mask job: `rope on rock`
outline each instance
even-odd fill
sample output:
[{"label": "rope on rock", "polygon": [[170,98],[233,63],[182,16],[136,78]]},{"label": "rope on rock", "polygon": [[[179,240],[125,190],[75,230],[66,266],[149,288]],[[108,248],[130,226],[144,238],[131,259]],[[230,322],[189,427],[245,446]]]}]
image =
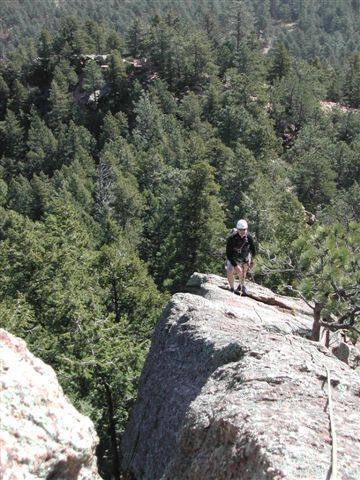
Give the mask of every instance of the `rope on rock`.
[{"label": "rope on rock", "polygon": [[331,475],[330,480],[337,480],[338,477],[337,472],[337,440],[335,428],[332,399],[331,390],[330,372],[328,368],[329,367],[325,367],[327,372],[328,397],[329,416],[330,420],[330,430],[332,441],[332,456],[331,471]]}]

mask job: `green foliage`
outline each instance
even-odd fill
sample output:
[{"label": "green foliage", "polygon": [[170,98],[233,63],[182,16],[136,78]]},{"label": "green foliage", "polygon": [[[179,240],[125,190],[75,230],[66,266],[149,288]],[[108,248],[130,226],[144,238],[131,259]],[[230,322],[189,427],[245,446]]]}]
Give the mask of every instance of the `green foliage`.
[{"label": "green foliage", "polygon": [[345,77],[344,88],[344,96],[349,106],[355,108],[360,108],[360,52],[358,52],[351,57],[350,58]]},{"label": "green foliage", "polygon": [[[151,331],[163,300],[129,242],[113,229],[114,233],[110,242],[97,250],[81,216],[72,205],[63,201],[54,201],[43,222],[33,222],[10,211],[7,216],[0,257],[1,275],[0,309],[2,326],[27,339],[31,350],[53,366],[65,391],[82,411],[93,418],[100,434],[102,457],[106,458],[114,446],[109,439],[110,419],[116,431],[117,441],[127,419],[128,410],[136,394],[136,382],[142,367]],[[110,417],[109,390],[115,399],[116,413]]]},{"label": "green foliage", "polygon": [[[276,184],[261,173],[242,196],[241,209],[238,216],[245,217],[249,220],[250,230],[254,233],[259,246],[259,254],[256,258],[255,279],[261,283],[281,291],[295,278],[294,266],[297,262],[297,258],[290,246],[296,241],[306,226],[304,208],[292,191],[287,179],[283,178]],[[279,175],[275,170],[272,175]]]},{"label": "green foliage", "polygon": [[121,227],[128,231],[128,234],[132,236],[138,233],[140,219],[144,209],[144,203],[143,198],[139,190],[137,181],[134,175],[122,169],[118,166],[116,158],[109,152],[105,152],[98,167],[97,205],[99,213],[102,215],[109,212]]},{"label": "green foliage", "polygon": [[259,158],[266,156],[277,148],[277,142],[274,134],[273,127],[267,115],[264,107],[265,99],[263,89],[260,84],[254,84],[247,76],[239,74],[233,69],[227,72],[226,78],[230,88],[222,95],[222,106],[218,111],[216,121],[221,137],[225,144],[233,146],[235,142],[241,142]]},{"label": "green foliage", "polygon": [[101,70],[94,60],[89,60],[86,65],[84,69],[84,75],[82,87],[83,87],[84,91],[91,95],[92,100],[96,102],[98,101],[100,88],[102,87],[104,82]]},{"label": "green foliage", "polygon": [[3,170],[0,166],[0,207],[3,207],[6,202],[7,193],[8,191],[8,187],[7,183],[3,180]]},{"label": "green foliage", "polygon": [[[227,228],[239,218],[247,218],[259,246],[254,279],[279,291],[303,278],[302,292],[325,303],[322,311],[342,315],[347,303],[333,298],[326,287],[333,277],[341,288],[349,288],[348,279],[359,282],[355,273],[360,212],[359,167],[360,117],[357,111],[358,61],[354,24],[353,1],[335,0],[321,4],[283,0],[254,0],[202,2],[178,2],[175,6],[161,0],[136,3],[119,0],[66,2],[47,0],[37,3],[3,0],[2,25],[12,25],[4,42],[0,72],[0,304],[1,325],[27,340],[32,351],[54,367],[65,391],[81,411],[92,416],[100,436],[99,465],[104,478],[120,478],[120,468],[117,462],[121,435],[136,394],[137,383],[155,323],[166,297],[158,289],[181,290],[194,270],[221,274]],[[322,112],[321,99],[345,103],[352,109]],[[37,46],[31,41],[15,49],[16,44],[40,31],[45,19],[51,34],[43,30]],[[316,214],[314,228],[306,224],[313,217],[305,208]]]},{"label": "green foliage", "polygon": [[0,75],[0,106],[1,104],[0,111],[0,118],[4,118],[3,117],[6,111],[7,101],[9,97],[10,93],[10,90],[7,84],[2,75]]},{"label": "green foliage", "polygon": [[[110,56],[109,61],[109,67],[106,73],[106,78],[107,84],[109,91],[108,96],[112,111],[118,111],[127,94],[127,87],[126,74],[124,64],[122,59],[117,52],[113,51]],[[101,87],[102,82],[100,82]]]},{"label": "green foliage", "polygon": [[152,24],[149,32],[144,41],[144,54],[157,68],[162,78],[167,81],[171,88],[178,89],[185,85],[192,85],[201,84],[204,80],[205,73],[216,71],[212,61],[212,54],[211,45],[206,36],[199,31],[196,32],[190,31],[175,20],[177,28],[173,28],[171,17],[165,19],[159,19]]},{"label": "green foliage", "polygon": [[72,103],[71,94],[67,91],[67,87],[60,87],[53,79],[51,86],[49,96],[50,111],[49,114],[49,122],[51,126],[55,129],[59,128],[63,123],[67,123],[71,117]]},{"label": "green foliage", "polygon": [[126,115],[121,112],[114,115],[108,112],[103,119],[103,123],[101,131],[100,139],[102,144],[104,144],[106,140],[109,143],[114,142],[122,136],[126,137],[128,133],[128,120]]},{"label": "green foliage", "polygon": [[339,190],[334,198],[332,198],[330,204],[319,213],[319,222],[326,224],[330,224],[335,221],[348,228],[350,222],[360,222],[360,185],[356,180],[349,189],[343,190]]},{"label": "green foliage", "polygon": [[24,131],[18,119],[13,111],[8,110],[5,117],[4,121],[0,123],[1,147],[1,152],[4,156],[16,159],[20,159],[23,154],[25,149],[24,138]]},{"label": "green foliage", "polygon": [[299,254],[299,261],[302,272],[302,280],[299,285],[307,299],[317,302],[321,307],[321,315],[323,319],[329,319],[331,314],[339,318],[352,311],[358,301],[359,293],[359,274],[360,258],[358,248],[360,237],[359,223],[351,222],[346,229],[338,223],[327,226],[320,226],[312,231],[308,231],[296,242],[295,246]]},{"label": "green foliage", "polygon": [[275,80],[279,80],[286,76],[290,73],[291,67],[291,58],[287,49],[282,43],[278,43],[274,49],[273,54],[272,64],[270,68],[268,76],[269,80],[273,83]]},{"label": "green foliage", "polygon": [[[2,16],[4,29],[9,34],[4,38],[2,54],[6,54],[21,43],[25,44],[29,37],[36,38],[44,27],[53,32],[60,32],[67,39],[60,44],[64,48],[65,42],[69,52],[78,51],[88,45],[95,53],[106,53],[102,49],[108,47],[108,51],[112,49],[121,47],[122,42],[117,32],[105,32],[100,25],[106,24],[122,33],[127,31],[127,48],[131,56],[141,56],[143,52],[142,48],[148,20],[161,11],[165,17],[169,13],[173,26],[177,27],[180,18],[193,27],[204,30],[213,43],[219,43],[225,38],[234,46],[249,32],[255,31],[265,39],[275,36],[281,37],[290,48],[291,54],[306,59],[317,56],[340,63],[359,45],[359,32],[357,27],[359,18],[359,6],[357,0],[333,0],[329,2],[311,2],[303,1],[299,3],[287,0],[246,0],[240,1],[218,0],[211,2],[190,1],[174,3],[164,0],[130,1],[125,3],[121,0],[109,0],[105,2],[94,4],[91,0],[62,2],[54,4],[53,0],[43,0],[35,4],[18,0],[3,0]],[[83,34],[79,35],[79,26],[73,21],[61,21],[67,14],[87,22]],[[141,11],[141,23],[138,19]]]},{"label": "green foliage", "polygon": [[144,40],[144,35],[145,37],[144,30],[145,28],[140,19],[135,18],[132,24],[129,29],[127,36],[127,45],[129,53],[132,57],[137,58],[141,56],[143,52],[144,44],[143,46]]},{"label": "green foliage", "polygon": [[13,178],[9,181],[8,190],[8,204],[9,208],[25,215],[30,216],[32,215],[32,207],[34,199],[33,191],[29,180],[20,174]]},{"label": "green foliage", "polygon": [[226,207],[226,213],[228,221],[231,222],[237,217],[241,217],[241,212],[247,203],[243,201],[245,192],[246,193],[257,176],[260,165],[250,150],[239,142],[231,149],[219,142],[213,146],[210,158],[211,164],[215,167],[218,174],[218,181],[221,187],[220,192]]},{"label": "green foliage", "polygon": [[46,125],[36,112],[33,112],[31,118],[31,123],[28,132],[27,149],[28,147],[27,162],[23,169],[25,173],[30,176],[32,173],[42,171],[48,173],[53,171],[56,164],[54,165],[55,156],[57,148],[57,142],[51,130]]},{"label": "green foliage", "polygon": [[325,87],[319,80],[319,71],[308,64],[300,63],[293,68],[288,75],[278,80],[274,81],[274,87],[270,90],[271,96],[272,110],[271,114],[275,121],[277,130],[284,132],[287,126],[292,125],[296,129],[300,128],[310,121],[315,120],[319,117],[319,102],[325,95]]},{"label": "green foliage", "polygon": [[219,188],[214,179],[214,169],[204,162],[200,162],[192,167],[189,173],[185,189],[179,199],[177,207],[175,208],[173,226],[165,243],[163,251],[159,254],[165,256],[169,271],[168,276],[171,280],[166,280],[166,285],[172,288],[183,285],[194,271],[215,272],[219,270],[222,251],[223,234],[225,230],[223,213],[217,197]]},{"label": "green foliage", "polygon": [[323,135],[319,128],[309,125],[301,131],[293,149],[289,153],[290,160],[293,165],[292,176],[293,181],[297,188],[298,195],[305,207],[312,211],[318,207],[326,205],[336,192],[336,173],[335,156],[327,137]]},{"label": "green foliage", "polygon": [[146,149],[157,144],[161,141],[164,134],[164,129],[163,129],[161,113],[159,109],[153,104],[151,102],[148,95],[143,94],[135,106],[134,111],[136,115],[136,126],[133,132],[135,143],[139,148]]}]

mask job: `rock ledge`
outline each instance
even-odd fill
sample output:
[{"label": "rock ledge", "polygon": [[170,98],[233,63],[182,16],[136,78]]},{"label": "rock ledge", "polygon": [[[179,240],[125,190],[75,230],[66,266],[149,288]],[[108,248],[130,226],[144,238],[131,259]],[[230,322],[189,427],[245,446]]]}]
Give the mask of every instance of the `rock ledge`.
[{"label": "rock ledge", "polygon": [[141,377],[138,400],[123,439],[124,466],[138,480],[227,480],[231,479],[254,480],[322,480],[329,477],[331,469],[332,441],[329,428],[328,396],[326,370],[330,370],[337,442],[338,478],[344,480],[356,480],[360,469],[360,375],[340,361],[327,348],[308,340],[312,322],[309,309],[302,301],[274,295],[271,291],[250,283],[250,297],[238,297],[225,290],[226,279],[212,275],[193,274],[188,284],[189,292],[174,295],[168,304],[155,330],[151,348]]}]

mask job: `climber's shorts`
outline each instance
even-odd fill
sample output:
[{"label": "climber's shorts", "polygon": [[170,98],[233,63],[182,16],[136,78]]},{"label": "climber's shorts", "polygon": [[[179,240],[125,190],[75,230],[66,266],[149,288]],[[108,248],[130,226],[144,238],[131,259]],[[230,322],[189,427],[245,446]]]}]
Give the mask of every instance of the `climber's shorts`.
[{"label": "climber's shorts", "polygon": [[[238,265],[241,267],[246,264],[246,265],[250,266],[251,260],[251,255],[249,252],[248,256],[237,261],[237,265]],[[225,269],[228,273],[232,273],[233,272],[235,267],[234,267],[230,261],[226,258],[225,263]]]}]

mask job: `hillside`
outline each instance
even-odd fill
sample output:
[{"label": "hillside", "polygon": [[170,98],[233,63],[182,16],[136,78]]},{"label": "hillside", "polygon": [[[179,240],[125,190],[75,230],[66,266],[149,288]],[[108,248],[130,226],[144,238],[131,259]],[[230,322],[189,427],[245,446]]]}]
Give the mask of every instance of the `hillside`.
[{"label": "hillside", "polygon": [[[126,34],[97,21],[86,21],[86,3],[59,2],[54,10],[80,5],[85,10],[81,19],[58,14],[56,25],[46,16],[48,29],[32,42],[38,11],[36,2],[4,3],[15,30],[19,4],[32,38],[11,50],[0,62],[0,321],[3,328],[26,341],[30,350],[55,370],[63,390],[79,411],[92,419],[99,437],[97,452],[100,475],[107,480],[121,480],[121,437],[136,397],[139,379],[158,317],[170,295],[187,289],[186,282],[195,270],[223,276],[227,238],[239,219],[246,219],[256,248],[250,279],[282,295],[302,296],[316,312],[317,322],[311,337],[317,342],[321,325],[329,332],[340,331],[354,345],[359,338],[360,222],[360,55],[353,49],[339,71],[324,60],[294,57],[284,42],[275,41],[284,28],[291,34],[300,28],[294,2],[272,2],[274,32],[262,31],[242,2],[229,3],[217,16],[209,16],[204,28],[195,18],[170,14],[132,22]],[[119,9],[134,6],[132,2],[117,2]],[[100,10],[115,2],[96,2]],[[118,9],[106,16],[117,21]]]},{"label": "hillside", "polygon": [[70,16],[82,21],[88,20],[103,24],[119,32],[124,36],[135,19],[147,22],[156,15],[165,15],[170,12],[175,14],[182,20],[206,31],[213,40],[219,42],[223,36],[236,21],[236,9],[241,5],[244,22],[253,22],[257,32],[263,39],[265,48],[276,39],[284,42],[294,56],[310,60],[318,57],[328,61],[332,64],[343,64],[345,58],[355,50],[359,50],[360,38],[358,26],[360,19],[360,5],[358,0],[333,0],[329,2],[314,2],[310,0],[303,0],[299,2],[288,0],[234,0],[230,2],[223,0],[209,0],[200,2],[191,0],[179,2],[164,0],[133,1],[111,0],[104,2],[93,0],[3,0],[1,6],[0,24],[2,44],[2,56],[21,44],[27,44],[27,39],[36,40],[43,28],[53,31],[59,30],[61,17]]}]

